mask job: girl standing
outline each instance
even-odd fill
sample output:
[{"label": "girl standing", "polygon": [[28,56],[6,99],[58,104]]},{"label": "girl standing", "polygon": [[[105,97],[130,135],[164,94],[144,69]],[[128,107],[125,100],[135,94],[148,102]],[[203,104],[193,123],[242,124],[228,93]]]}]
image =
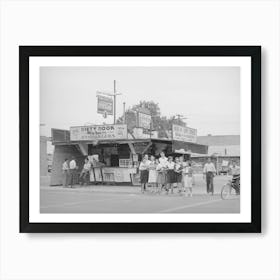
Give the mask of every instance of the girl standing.
[{"label": "girl standing", "polygon": [[165,153],[163,152],[160,153],[159,164],[157,166],[156,170],[158,173],[157,180],[158,186],[160,189],[161,190],[164,188],[166,188],[167,180],[167,166],[168,160],[165,156]]},{"label": "girl standing", "polygon": [[182,159],[184,158],[180,157],[180,160],[177,156],[175,159],[175,165],[174,169],[175,173],[175,178],[178,190],[178,192],[181,192],[182,190],[182,169],[183,171]]},{"label": "girl standing", "polygon": [[191,162],[189,162],[187,168],[186,166],[187,172],[184,178],[184,182],[186,190],[186,196],[188,196],[192,197],[192,193],[193,179],[193,170],[191,166]]},{"label": "girl standing", "polygon": [[149,171],[149,166],[150,162],[148,158],[148,157],[147,153],[143,158],[141,162],[139,167],[140,173],[141,193],[142,192],[143,194],[146,189],[146,184],[148,183]]},{"label": "girl standing", "polygon": [[168,186],[167,195],[170,188],[171,190],[171,194],[173,194],[173,191],[174,183],[176,183],[176,179],[174,170],[175,166],[175,163],[173,161],[173,157],[171,156],[168,157],[167,170],[167,184]]},{"label": "girl standing", "polygon": [[163,164],[159,162],[156,167],[157,175],[157,180],[158,190],[159,188],[158,192],[160,192],[166,183],[166,169]]},{"label": "girl standing", "polygon": [[156,193],[157,187],[156,189],[157,178],[156,163],[155,158],[156,157],[152,156],[150,157],[149,172],[148,184],[151,185],[152,189],[153,190],[151,191]]}]

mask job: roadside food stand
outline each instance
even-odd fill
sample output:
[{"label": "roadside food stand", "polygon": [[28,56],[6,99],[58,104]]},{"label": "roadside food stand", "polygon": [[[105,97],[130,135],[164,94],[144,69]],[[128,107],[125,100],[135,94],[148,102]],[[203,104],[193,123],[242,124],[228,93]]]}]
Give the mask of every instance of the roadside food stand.
[{"label": "roadside food stand", "polygon": [[189,142],[158,138],[138,139],[129,139],[127,131],[127,125],[121,125],[99,125],[72,127],[68,130],[52,129],[52,143],[55,147],[53,157],[53,164],[50,185],[62,185],[62,164],[65,158],[71,159],[74,156],[78,166],[77,174],[81,171],[85,157],[88,157],[92,164],[92,169],[90,172],[90,182],[97,184],[120,184],[139,185],[139,174],[138,167],[143,155],[147,153],[159,156],[160,152],[164,151],[166,155],[183,155],[189,158],[191,153],[206,154],[209,146]]}]

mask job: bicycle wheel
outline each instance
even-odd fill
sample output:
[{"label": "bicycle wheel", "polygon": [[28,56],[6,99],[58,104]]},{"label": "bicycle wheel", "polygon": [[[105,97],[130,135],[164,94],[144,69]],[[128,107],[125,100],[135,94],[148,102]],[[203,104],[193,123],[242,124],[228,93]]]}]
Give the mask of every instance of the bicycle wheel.
[{"label": "bicycle wheel", "polygon": [[221,198],[223,199],[227,199],[231,196],[232,188],[230,184],[226,184],[222,187],[221,194]]}]

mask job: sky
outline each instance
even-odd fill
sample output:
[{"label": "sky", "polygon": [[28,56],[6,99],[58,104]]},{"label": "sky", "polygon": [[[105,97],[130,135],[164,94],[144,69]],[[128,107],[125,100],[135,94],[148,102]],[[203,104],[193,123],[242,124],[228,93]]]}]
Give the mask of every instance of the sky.
[{"label": "sky", "polygon": [[113,81],[116,80],[116,91],[123,94],[117,97],[117,118],[123,114],[123,102],[127,103],[126,108],[130,107],[142,100],[153,101],[159,104],[161,111],[161,115],[170,116],[177,114],[185,115],[188,126],[197,129],[198,135],[240,135],[240,67],[234,67],[40,67],[40,119],[42,135],[51,136],[51,128],[68,129],[72,126],[79,126],[88,123],[100,124],[104,123],[113,124],[113,117],[109,116],[105,119],[97,111],[97,104],[96,91],[113,92]]}]

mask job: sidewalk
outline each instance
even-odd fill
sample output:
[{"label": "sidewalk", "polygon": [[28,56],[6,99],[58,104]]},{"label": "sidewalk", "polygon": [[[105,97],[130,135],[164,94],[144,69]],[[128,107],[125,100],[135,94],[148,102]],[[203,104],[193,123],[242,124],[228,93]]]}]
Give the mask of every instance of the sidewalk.
[{"label": "sidewalk", "polygon": [[[56,190],[77,192],[97,192],[102,193],[121,194],[141,194],[141,187],[139,186],[123,186],[101,185],[94,185],[84,186],[76,185],[72,187],[74,188],[59,186],[41,186],[41,189]],[[206,194],[206,186],[204,185],[197,185],[193,187],[193,194],[207,195]],[[222,185],[217,185],[214,189],[214,193],[216,194],[220,194],[221,189]],[[177,194],[177,188],[174,188],[174,194]],[[148,188],[147,194],[149,194],[151,189],[152,188]]]},{"label": "sidewalk", "polygon": [[[141,186],[137,186],[103,185],[92,185],[84,186],[76,185],[72,188],[68,187],[56,186],[48,186],[47,180],[41,180],[41,189],[57,190],[70,191],[82,192],[91,191],[103,193],[111,193],[118,194],[116,193],[125,194],[141,194]],[[195,179],[195,184],[193,187],[193,194],[206,194],[206,184],[201,174],[196,174]],[[228,176],[216,176],[214,179],[214,194],[220,194],[222,186],[228,181]],[[174,192],[177,193],[177,188],[174,188]]]}]

